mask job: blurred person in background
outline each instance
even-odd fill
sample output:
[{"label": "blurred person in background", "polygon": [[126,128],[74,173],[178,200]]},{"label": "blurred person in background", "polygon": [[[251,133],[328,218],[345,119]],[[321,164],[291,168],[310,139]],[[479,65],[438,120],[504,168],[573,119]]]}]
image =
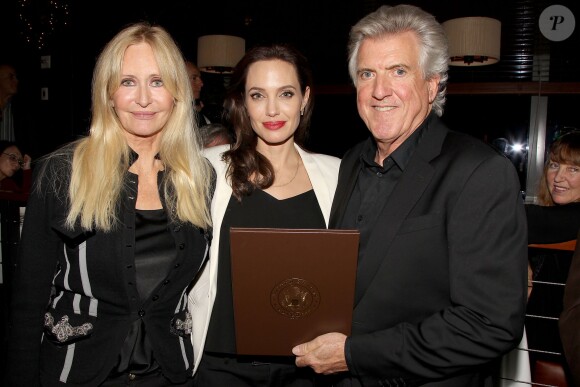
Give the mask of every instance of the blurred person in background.
[{"label": "blurred person in background", "polygon": [[[574,130],[561,135],[551,145],[548,151],[542,176],[539,183],[537,204],[526,204],[526,209],[528,228],[528,243],[533,244],[548,244],[564,242],[576,239],[580,228],[580,131]],[[544,361],[560,363],[565,369],[565,361],[552,353],[562,353],[564,349],[573,353],[570,346],[563,348],[561,343],[568,343],[560,334],[556,321],[566,306],[569,308],[566,316],[573,314],[572,306],[576,287],[573,282],[577,274],[572,274],[573,252],[559,249],[539,248],[531,246],[529,250],[528,284],[529,288],[528,315],[546,317],[542,318],[529,317],[525,322],[529,348],[533,350],[529,354],[532,365]],[[564,330],[569,336],[571,331]]]},{"label": "blurred person in background", "polygon": [[14,117],[12,109],[12,99],[18,92],[18,88],[19,82],[16,70],[12,64],[0,62],[0,140],[15,141],[15,130]]},{"label": "blurred person in background", "polygon": [[201,75],[201,72],[195,63],[191,62],[193,61],[186,60],[186,67],[189,79],[190,84],[193,92],[194,100],[194,108],[197,114],[197,117],[199,121],[198,124],[200,126],[207,124],[211,122],[207,116],[203,112],[204,108],[204,104],[201,98],[201,91],[204,85]]},{"label": "blurred person in background", "polygon": [[554,141],[550,147],[539,184],[537,204],[526,204],[526,210],[528,222],[528,235],[529,243],[555,243],[575,239],[580,226],[580,131],[572,131],[561,136]]},{"label": "blurred person in background", "polygon": [[23,155],[18,145],[14,142],[0,140],[0,199],[11,200],[26,201],[28,197],[30,190],[32,174],[31,163],[31,157],[27,154]]},{"label": "blurred person in background", "polygon": [[202,139],[203,145],[206,148],[233,143],[233,136],[229,129],[225,125],[218,123],[212,123],[200,127],[200,131]]}]

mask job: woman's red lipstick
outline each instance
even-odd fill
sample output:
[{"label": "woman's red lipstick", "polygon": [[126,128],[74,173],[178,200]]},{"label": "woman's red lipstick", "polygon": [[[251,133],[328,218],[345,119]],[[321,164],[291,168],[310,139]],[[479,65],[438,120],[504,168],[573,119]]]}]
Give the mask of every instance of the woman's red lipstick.
[{"label": "woman's red lipstick", "polygon": [[265,127],[268,129],[273,130],[278,129],[285,125],[286,121],[269,121],[267,122],[263,122],[264,127]]}]

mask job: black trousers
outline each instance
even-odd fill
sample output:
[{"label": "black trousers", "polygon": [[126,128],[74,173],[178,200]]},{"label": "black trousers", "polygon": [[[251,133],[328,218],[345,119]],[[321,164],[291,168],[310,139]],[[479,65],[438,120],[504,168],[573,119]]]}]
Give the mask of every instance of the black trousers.
[{"label": "black trousers", "polygon": [[151,373],[145,375],[125,374],[115,377],[109,378],[102,384],[98,387],[122,387],[126,386],[143,387],[193,387],[193,378],[188,379],[185,383],[177,384],[172,383],[162,375],[161,371],[157,372]]},{"label": "black trousers", "polygon": [[226,355],[205,352],[198,369],[194,377],[195,387],[214,387],[225,386],[248,387],[309,387],[320,386],[323,384],[317,382],[318,377],[312,369],[295,367],[294,357],[263,357]]}]

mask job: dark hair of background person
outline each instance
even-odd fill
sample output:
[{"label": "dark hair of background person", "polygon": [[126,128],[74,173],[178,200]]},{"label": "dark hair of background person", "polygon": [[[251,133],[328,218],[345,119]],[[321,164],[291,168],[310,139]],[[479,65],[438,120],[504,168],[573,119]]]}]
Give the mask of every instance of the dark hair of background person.
[{"label": "dark hair of background person", "polygon": [[[234,70],[231,80],[230,87],[227,91],[224,104],[224,120],[230,123],[234,131],[236,140],[231,150],[227,151],[223,156],[229,164],[228,174],[231,178],[233,191],[233,195],[239,200],[257,188],[269,188],[274,182],[274,171],[270,162],[256,150],[257,136],[252,127],[245,105],[245,91],[248,69],[254,62],[280,60],[291,64],[295,69],[303,96],[308,87],[312,89],[312,73],[307,58],[296,49],[289,45],[274,44],[266,46],[257,46],[247,51],[243,58],[239,61]],[[311,89],[309,98],[294,136],[294,140],[298,145],[303,146],[306,140],[313,110],[313,93]],[[251,180],[250,176],[258,176]]]},{"label": "dark hair of background person", "polygon": [[574,130],[559,137],[550,147],[539,184],[538,197],[538,204],[546,206],[554,206],[555,204],[550,193],[546,180],[547,170],[551,161],[557,162],[561,164],[568,164],[575,165],[580,167],[580,131]]},{"label": "dark hair of background person", "polygon": [[203,147],[207,147],[219,145],[224,144],[230,144],[235,141],[232,132],[228,128],[228,127],[220,123],[211,123],[201,126],[199,129]]},{"label": "dark hair of background person", "polygon": [[18,148],[24,157],[25,151],[18,143],[12,141],[4,140],[0,140],[0,153],[1,153],[5,152],[7,148],[14,146]]}]

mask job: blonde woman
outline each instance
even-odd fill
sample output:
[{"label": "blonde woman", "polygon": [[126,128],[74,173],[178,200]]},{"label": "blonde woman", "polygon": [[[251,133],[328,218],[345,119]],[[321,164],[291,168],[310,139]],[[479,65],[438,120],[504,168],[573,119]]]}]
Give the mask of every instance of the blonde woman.
[{"label": "blonde woman", "polygon": [[187,290],[206,258],[210,220],[207,200],[213,172],[201,154],[191,109],[192,96],[182,55],[171,36],[161,27],[141,23],[125,27],[106,45],[99,57],[93,74],[92,97],[92,120],[88,136],[55,152],[38,168],[24,221],[12,307],[8,375],[10,386],[66,385],[83,386],[116,386],[125,384],[155,386],[190,385],[194,359],[190,338],[191,318],[187,310]]}]

